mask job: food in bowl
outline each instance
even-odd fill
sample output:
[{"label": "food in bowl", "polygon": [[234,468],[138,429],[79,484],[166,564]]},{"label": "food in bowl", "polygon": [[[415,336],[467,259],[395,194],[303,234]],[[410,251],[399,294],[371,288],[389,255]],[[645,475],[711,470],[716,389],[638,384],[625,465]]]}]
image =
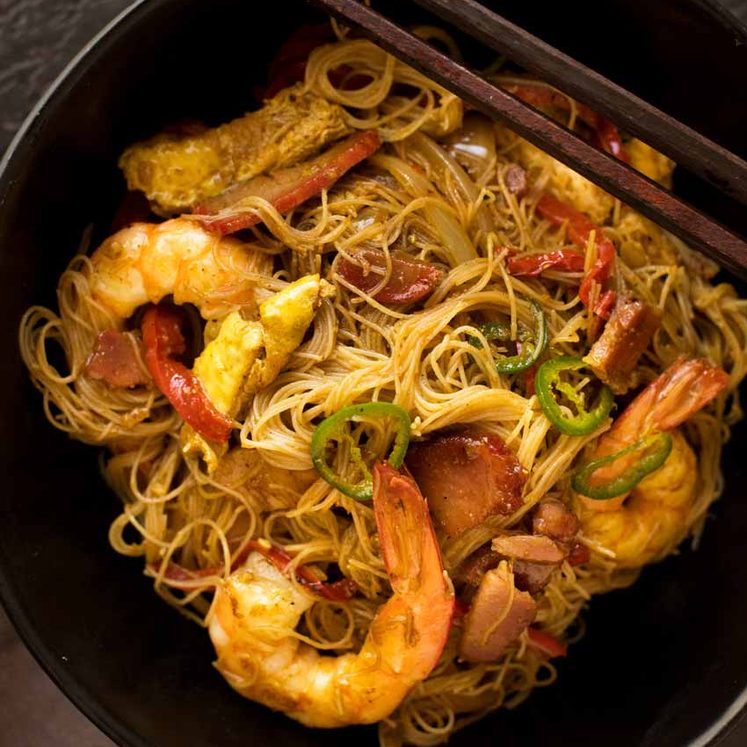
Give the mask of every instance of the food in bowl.
[{"label": "food in bowl", "polygon": [[[109,239],[74,258],[58,285],[59,310],[32,307],[20,325],[21,352],[52,423],[79,440],[107,447],[104,474],[124,505],[109,534],[115,551],[142,559],[158,594],[210,631],[219,670],[234,690],[313,727],[379,722],[382,744],[433,744],[497,707],[511,706],[556,677],[553,661],[579,636],[578,615],[593,594],[629,585],[642,570],[700,532],[709,507],[721,492],[720,449],[740,414],[736,390],[745,373],[747,305],[727,283],[713,284],[716,266],[578,175],[367,41],[314,28],[295,35],[277,56],[261,108],[219,128],[185,122],[127,150],[119,161],[132,194]],[[671,178],[673,163],[637,140],[622,137],[610,122],[539,81],[498,71],[497,82],[664,184]],[[135,194],[148,201],[139,216]]]}]

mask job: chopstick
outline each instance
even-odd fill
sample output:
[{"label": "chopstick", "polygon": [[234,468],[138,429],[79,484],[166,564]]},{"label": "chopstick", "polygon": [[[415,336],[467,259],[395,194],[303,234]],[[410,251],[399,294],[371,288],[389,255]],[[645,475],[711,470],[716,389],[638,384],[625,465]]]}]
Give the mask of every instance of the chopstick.
[{"label": "chopstick", "polygon": [[640,98],[482,5],[474,0],[415,0],[416,3],[457,27],[486,46],[500,53],[576,99],[580,100],[606,116],[627,132],[640,138],[684,167],[699,175],[727,195],[747,204],[747,162]]},{"label": "chopstick", "polygon": [[614,157],[591,146],[579,137],[540,112],[456,62],[372,9],[354,0],[308,0],[314,5],[347,24],[358,29],[381,47],[435,81],[490,117],[504,121],[517,133],[702,252],[733,272],[747,279],[747,243],[724,227]]}]

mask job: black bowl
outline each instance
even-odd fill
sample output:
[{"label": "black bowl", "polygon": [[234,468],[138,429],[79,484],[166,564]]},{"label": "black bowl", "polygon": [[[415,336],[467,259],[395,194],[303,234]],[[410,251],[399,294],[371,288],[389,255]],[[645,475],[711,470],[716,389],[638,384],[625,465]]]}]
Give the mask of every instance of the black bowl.
[{"label": "black bowl", "polygon": [[[0,295],[4,362],[0,368],[0,470],[5,484],[0,496],[0,594],[21,636],[59,686],[100,727],[119,742],[132,745],[246,745],[256,741],[289,745],[343,744],[351,737],[375,745],[374,729],[314,732],[235,695],[211,666],[212,652],[206,633],[162,603],[140,573],[140,562],[115,555],[106,543],[108,525],[119,509],[99,475],[96,450],[71,441],[45,422],[39,396],[29,384],[17,352],[16,331],[20,315],[31,303],[53,304],[57,277],[73,254],[85,227],[93,222],[96,240],[106,233],[124,186],[115,161],[125,145],[174,121],[195,117],[218,123],[245,110],[273,52],[292,27],[315,16],[300,0],[275,0],[259,9],[247,0],[152,0],[139,2],[108,29],[76,60],[35,110],[9,152],[0,177],[0,266],[5,287]],[[727,494],[715,507],[701,546],[647,570],[634,588],[596,599],[586,617],[588,633],[559,667],[559,683],[536,693],[514,712],[502,712],[454,737],[452,745],[514,744],[685,745],[719,741],[739,719],[747,683],[747,594],[747,568],[741,551],[747,531],[744,462],[738,457],[747,435],[740,427],[725,455]],[[606,0],[603,16],[563,2],[501,2],[502,11],[733,149],[744,153],[747,112],[744,83],[747,35],[708,3],[689,1]]]}]

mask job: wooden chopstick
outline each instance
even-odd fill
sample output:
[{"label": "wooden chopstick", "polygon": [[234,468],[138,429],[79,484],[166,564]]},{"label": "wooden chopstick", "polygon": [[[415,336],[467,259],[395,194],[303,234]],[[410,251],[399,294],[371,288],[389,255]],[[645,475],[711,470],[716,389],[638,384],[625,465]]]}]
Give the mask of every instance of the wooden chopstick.
[{"label": "wooden chopstick", "polygon": [[504,121],[517,133],[696,248],[733,272],[747,279],[747,243],[724,227],[617,159],[595,148],[556,122],[448,57],[372,9],[355,0],[308,0],[314,5],[347,24],[358,29],[381,47],[435,81],[490,117]]},{"label": "wooden chopstick", "polygon": [[488,47],[505,55],[511,60],[606,116],[627,132],[640,138],[684,167],[699,175],[727,195],[747,204],[747,162],[635,95],[482,5],[474,0],[414,0],[417,4],[433,12]]}]

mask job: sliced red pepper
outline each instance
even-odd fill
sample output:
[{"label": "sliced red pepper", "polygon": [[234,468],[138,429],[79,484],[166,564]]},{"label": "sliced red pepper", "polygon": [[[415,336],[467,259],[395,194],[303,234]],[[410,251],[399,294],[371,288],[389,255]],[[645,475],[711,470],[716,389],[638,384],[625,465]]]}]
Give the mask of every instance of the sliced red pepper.
[{"label": "sliced red pepper", "polygon": [[524,377],[525,395],[527,398],[533,396],[536,392],[535,383],[538,366],[535,365],[528,369],[524,373]]},{"label": "sliced red pepper", "polygon": [[609,290],[605,290],[600,296],[594,306],[594,313],[598,316],[604,319],[608,319],[616,305],[617,301],[617,295],[615,291]]},{"label": "sliced red pepper", "polygon": [[[299,582],[322,597],[331,601],[344,601],[353,597],[358,592],[358,586],[353,580],[345,578],[334,582],[322,582],[310,567],[303,565],[296,567],[296,577]],[[279,546],[252,540],[247,544],[250,550],[259,552],[274,564],[278,570],[284,573],[288,570],[292,560],[292,556]]]},{"label": "sliced red pepper", "polygon": [[546,654],[551,658],[562,657],[567,656],[567,645],[562,643],[551,634],[533,627],[528,627],[527,632],[528,644]]},{"label": "sliced red pepper", "polygon": [[[626,163],[628,159],[617,126],[608,119],[580,102],[576,102],[576,110],[579,118],[594,131],[596,144],[603,149]],[[571,111],[571,101],[567,96],[546,85],[518,84],[512,84],[504,86],[505,90],[534,107],[545,109],[558,109],[564,111]]]},{"label": "sliced red pepper", "polygon": [[[344,579],[334,582],[322,582],[311,568],[301,565],[296,568],[296,577],[299,582],[321,597],[331,601],[344,601],[353,597],[358,591],[358,585],[350,579]],[[270,561],[282,573],[287,573],[292,558],[282,547],[265,542],[252,540],[234,560],[231,566],[231,572],[238,570],[251,552],[255,551],[260,553]],[[166,568],[163,575],[172,585],[178,588],[181,583],[185,589],[193,586],[189,582],[213,576],[220,576],[223,570],[223,566],[200,569],[187,569],[171,560]],[[161,563],[155,562],[147,566],[155,574],[159,573]]]},{"label": "sliced red pepper", "polygon": [[510,275],[532,277],[540,275],[544,270],[551,269],[572,272],[584,272],[585,257],[575,250],[561,249],[552,252],[515,255],[509,257],[507,263],[507,269]]},{"label": "sliced red pepper", "polygon": [[[258,88],[255,92],[258,98],[263,99],[272,98],[283,89],[303,80],[309,55],[316,47],[336,41],[332,26],[328,23],[315,25],[305,25],[294,31],[281,48],[271,65],[268,78],[269,82],[266,88]],[[362,74],[350,75],[352,69],[346,65],[341,66],[329,72],[330,81],[334,87],[343,86],[344,90],[354,90],[368,84],[372,78]]]},{"label": "sliced red pepper", "polygon": [[598,146],[625,163],[629,162],[628,156],[616,125],[608,119],[600,115],[597,115],[598,119],[597,126],[594,128]]},{"label": "sliced red pepper", "polygon": [[[255,225],[262,220],[256,209],[241,210],[241,203],[249,197],[262,197],[272,204],[280,213],[286,213],[331,186],[350,169],[375,152],[381,144],[377,131],[371,130],[356,133],[309,161],[266,175],[260,175],[231,187],[220,194],[195,206],[193,212],[204,217],[203,221],[207,227],[225,235]],[[231,211],[231,214],[221,217],[221,211]]]},{"label": "sliced red pepper", "polygon": [[232,427],[232,421],[212,404],[197,377],[174,357],[183,355],[186,349],[186,342],[181,330],[183,315],[175,308],[163,305],[151,306],[144,314],[141,327],[145,349],[145,363],[157,387],[169,400],[181,417],[199,434],[209,440],[223,442],[228,440]]},{"label": "sliced red pepper", "polygon": [[[582,248],[586,246],[591,233],[595,232],[597,258],[581,283],[579,295],[584,305],[589,306],[591,291],[594,283],[604,285],[609,279],[614,269],[616,254],[614,243],[585,214],[551,195],[545,193],[537,203],[536,209],[541,216],[557,226],[566,224],[568,236],[573,243]],[[613,305],[614,298],[603,293],[593,311],[603,318],[608,318]]]},{"label": "sliced red pepper", "polygon": [[[403,304],[421,300],[430,294],[442,279],[443,272],[430,263],[414,258],[399,250],[390,253],[391,265],[391,274],[386,284],[373,297],[382,303]],[[346,281],[360,290],[367,293],[380,282],[382,275],[373,271],[366,273],[362,266],[342,258],[337,265],[337,271]],[[385,253],[379,249],[363,249],[357,255],[366,261],[371,267],[383,272],[386,266]]]}]

